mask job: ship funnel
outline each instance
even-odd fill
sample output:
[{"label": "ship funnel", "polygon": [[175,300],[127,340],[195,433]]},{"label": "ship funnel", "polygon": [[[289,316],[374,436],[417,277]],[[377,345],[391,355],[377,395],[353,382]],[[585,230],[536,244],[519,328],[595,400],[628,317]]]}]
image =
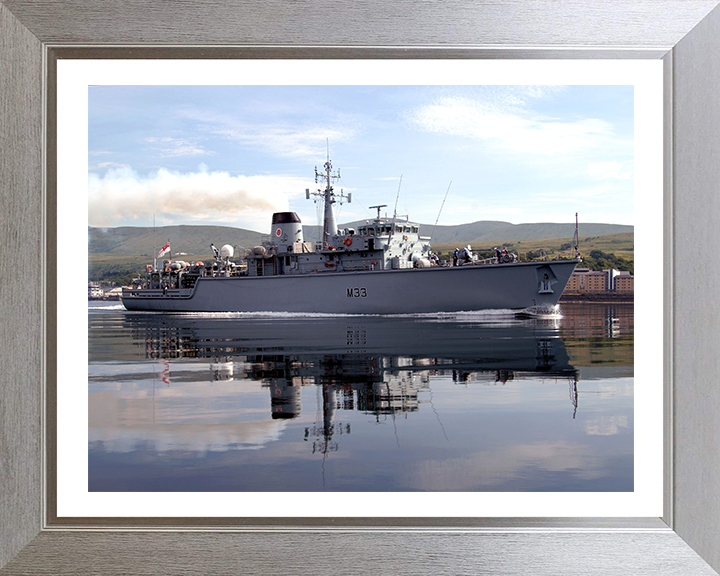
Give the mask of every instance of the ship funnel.
[{"label": "ship funnel", "polygon": [[298,417],[301,414],[302,408],[301,396],[302,386],[291,384],[293,383],[278,379],[270,384],[272,419],[290,419]]},{"label": "ship funnel", "polygon": [[302,224],[298,215],[293,212],[281,212],[273,214],[272,221],[271,242],[276,245],[289,245],[298,241],[303,242]]}]

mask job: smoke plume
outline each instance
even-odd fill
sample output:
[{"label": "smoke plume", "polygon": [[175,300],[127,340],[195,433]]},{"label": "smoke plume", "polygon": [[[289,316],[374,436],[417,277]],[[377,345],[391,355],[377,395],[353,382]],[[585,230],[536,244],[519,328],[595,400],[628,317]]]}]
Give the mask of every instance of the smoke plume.
[{"label": "smoke plume", "polygon": [[201,166],[200,172],[182,173],[161,169],[144,177],[128,167],[109,170],[103,177],[90,173],[88,185],[88,218],[90,226],[103,227],[123,225],[147,225],[155,213],[158,225],[178,224],[221,223],[264,230],[272,212],[287,210],[289,198],[303,194],[308,183],[298,178],[279,176],[232,176],[225,172],[209,172]]}]

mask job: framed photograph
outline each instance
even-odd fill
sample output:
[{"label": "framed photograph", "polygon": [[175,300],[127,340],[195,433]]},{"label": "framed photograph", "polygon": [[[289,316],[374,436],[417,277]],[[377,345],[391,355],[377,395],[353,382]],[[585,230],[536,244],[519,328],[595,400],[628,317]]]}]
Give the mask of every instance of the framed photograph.
[{"label": "framed photograph", "polygon": [[[257,27],[239,46],[228,29],[179,24],[178,33],[146,27],[140,6],[124,11],[125,26],[93,27],[99,34],[93,39],[78,22],[112,21],[113,6],[100,18],[88,2],[67,12],[45,7],[41,14],[23,1],[0,4],[0,23],[11,56],[3,65],[3,141],[10,143],[1,178],[9,183],[3,234],[8,283],[4,340],[10,344],[3,394],[8,461],[1,478],[14,496],[3,503],[4,530],[0,560],[9,572],[88,572],[84,558],[93,557],[93,569],[123,572],[204,570],[210,573],[284,571],[307,573],[365,570],[438,573],[482,565],[485,573],[521,573],[529,560],[543,573],[574,571],[669,573],[714,574],[720,565],[716,535],[720,517],[708,481],[720,467],[712,442],[717,426],[718,393],[712,389],[714,310],[696,305],[717,274],[703,262],[702,246],[712,246],[713,183],[718,169],[712,160],[720,112],[713,97],[720,73],[711,55],[720,24],[716,2],[668,3],[642,14],[655,24],[639,31],[633,24],[642,10],[625,3],[619,12],[597,15],[603,24],[586,39],[576,23],[567,24],[560,43],[532,29],[532,16],[517,4],[465,6],[474,21],[495,22],[480,31],[464,23],[449,33],[442,27],[457,16],[422,13],[432,39],[448,48],[423,46],[414,27],[400,27],[388,48],[377,34],[368,35],[363,46],[342,49],[342,33],[321,46],[303,36],[290,44],[256,20],[258,8],[235,4],[233,13],[252,14]],[[125,411],[119,431],[86,411],[85,343],[96,336],[84,321],[86,305],[71,271],[82,270],[86,228],[99,188],[106,215],[119,209],[106,188],[118,174],[107,161],[87,190],[88,153],[104,153],[93,127],[97,106],[109,100],[128,102],[123,121],[134,104],[143,103],[152,116],[152,101],[172,99],[172,88],[182,85],[202,99],[208,87],[227,85],[238,91],[220,97],[264,99],[258,87],[294,86],[293,101],[306,103],[300,89],[308,85],[340,90],[345,101],[360,101],[353,87],[386,87],[365,98],[404,99],[403,86],[436,86],[466,97],[463,86],[515,87],[503,96],[516,104],[529,96],[516,87],[565,86],[591,86],[611,100],[612,88],[632,86],[634,214],[638,267],[657,276],[656,287],[644,280],[642,301],[635,301],[634,392],[621,417],[588,419],[584,428],[596,451],[605,449],[599,439],[618,438],[629,428],[631,475],[573,484],[554,484],[547,469],[531,481],[502,489],[502,479],[486,491],[465,482],[471,475],[459,468],[447,476],[436,472],[403,480],[390,472],[373,488],[357,487],[331,457],[363,434],[373,435],[348,410],[344,429],[336,402],[363,403],[366,413],[384,417],[399,443],[396,415],[416,416],[409,404],[422,399],[425,379],[452,372],[412,365],[419,357],[462,363],[458,348],[418,352],[416,342],[384,359],[395,367],[381,384],[403,391],[395,395],[355,388],[336,374],[314,405],[300,403],[294,382],[320,376],[298,370],[280,379],[261,353],[254,369],[264,371],[271,408],[297,419],[275,418],[223,441],[250,451],[285,430],[307,432],[297,445],[322,455],[322,487],[236,487],[200,482],[182,469],[187,481],[170,490],[147,475],[148,453],[129,461],[123,442],[137,442]],[[187,326],[161,327],[163,344],[154,336],[157,326],[127,325],[149,357],[168,364],[167,336],[180,343],[181,357],[207,358],[216,370],[216,402],[228,403],[223,370],[235,369],[232,345],[203,357],[210,339],[179,342]],[[344,342],[334,364],[341,365],[347,346],[366,348],[373,326],[343,327]],[[172,155],[181,145],[207,152],[201,141],[160,140],[148,131],[141,136],[145,146]],[[194,437],[191,430],[177,433],[183,447],[213,452],[213,439]],[[501,16],[515,9],[525,23],[509,43]],[[622,163],[590,163],[595,176],[623,178]],[[220,22],[228,16],[201,4],[196,10],[201,22]],[[542,18],[562,19],[570,8],[547,3]],[[537,441],[524,472],[543,469]],[[602,126],[576,126],[569,139],[602,132]],[[484,363],[452,376],[477,380]],[[332,81],[303,80],[326,68],[332,71]],[[413,122],[433,123],[428,110],[417,108]],[[224,475],[238,462],[214,460],[213,466]],[[329,15],[326,22],[350,34],[347,22]],[[427,327],[435,343],[449,337],[442,329]],[[519,375],[527,353],[510,354]],[[578,383],[569,393],[569,404],[578,409]],[[90,444],[102,449],[87,453],[88,413],[91,419]],[[96,383],[111,373],[97,363]],[[161,370],[151,375],[161,383],[173,375]],[[458,464],[451,458],[436,463],[438,470]],[[134,396],[122,394],[110,402],[132,403]],[[366,555],[374,547],[386,548],[390,554]],[[445,118],[458,108],[432,109]],[[265,105],[288,105],[272,98],[268,90]],[[479,83],[459,79],[465,74],[486,79]],[[519,341],[517,327],[506,327],[510,338]],[[591,13],[579,2],[572,15]],[[200,164],[195,175],[216,173]],[[554,378],[567,377],[559,361]],[[148,547],[164,552],[140,558]],[[214,119],[202,117],[210,136]],[[315,334],[336,330],[325,322]],[[228,73],[242,82],[217,81]],[[516,372],[494,365],[496,375]],[[18,267],[16,252],[30,268]],[[344,550],[341,560],[327,549]],[[151,389],[139,383],[142,398]]]},{"label": "framed photograph", "polygon": [[[660,201],[636,215],[635,188],[656,199],[662,198],[662,63],[658,61],[436,60],[334,60],[334,85],[308,83],[321,61],[58,61],[58,151],[58,185],[58,254],[70,254],[89,235],[90,281],[107,280],[123,259],[112,238],[123,234],[162,276],[163,290],[140,278],[122,301],[92,297],[87,304],[72,284],[58,286],[58,325],[67,326],[88,307],[89,325],[57,342],[58,428],[57,517],[68,518],[208,515],[222,517],[356,517],[661,516],[662,505],[662,391],[662,371],[650,351],[662,347],[662,293],[639,281],[637,305],[617,291],[601,302],[554,305],[562,290],[536,289],[538,270],[564,285],[574,268],[571,221],[578,208],[591,223],[583,224],[584,266],[591,264],[593,234],[629,234],[636,274],[645,278],[663,232]],[[457,263],[440,248],[449,227],[501,215],[518,223],[560,220],[565,210],[566,247],[550,257],[534,255],[527,241],[507,239],[505,261],[475,245]],[[76,386],[77,341],[88,341],[89,395]],[[214,230],[227,258],[190,239],[213,223],[234,225]],[[334,196],[338,231],[320,243],[327,193]],[[286,249],[280,215],[318,226],[290,232],[302,248]],[[312,493],[356,494],[342,513],[312,498]],[[430,235],[438,261],[411,265]],[[441,226],[434,226],[447,183],[438,180],[452,173],[455,188],[445,203]],[[270,240],[237,240],[243,229],[269,233]],[[164,234],[161,258],[143,233]],[[397,198],[396,217],[387,214],[388,191]],[[89,178],[87,199],[74,193]],[[312,162],[328,170],[313,180]],[[403,166],[404,182],[389,175]],[[646,375],[635,387],[634,371]],[[529,300],[518,290],[529,283]]]}]

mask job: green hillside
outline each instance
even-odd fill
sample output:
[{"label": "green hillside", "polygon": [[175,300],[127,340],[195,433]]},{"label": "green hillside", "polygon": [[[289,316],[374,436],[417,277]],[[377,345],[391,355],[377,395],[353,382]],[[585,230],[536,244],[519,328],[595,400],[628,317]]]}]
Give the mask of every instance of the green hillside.
[{"label": "green hillside", "polygon": [[[575,223],[561,224],[553,223],[513,224],[503,222],[477,222],[458,226],[437,226],[432,233],[434,243],[454,242],[465,239],[473,243],[482,243],[513,242],[537,239],[550,239],[563,238],[569,240],[573,238],[575,231]],[[597,236],[633,232],[633,226],[591,223],[582,223],[579,228],[581,236]],[[433,227],[425,226],[420,230],[431,231]]]},{"label": "green hillside", "polygon": [[[481,257],[494,257],[494,246],[505,247],[519,255],[521,260],[542,259],[546,256],[552,258],[570,258],[574,256],[572,239],[564,238],[550,238],[523,240],[508,242],[497,241],[473,242],[439,243],[432,243],[433,250],[443,259],[450,259],[454,249],[470,244],[474,252]],[[580,236],[579,241],[580,254],[583,259],[582,266],[597,270],[602,270],[610,267],[621,270],[627,270],[634,274],[634,232],[593,236]]]},{"label": "green hillside", "polygon": [[[528,239],[516,240],[507,242],[499,239],[490,241],[478,241],[454,243],[432,243],[433,249],[442,252],[452,251],[456,247],[460,247],[469,244],[476,250],[491,250],[496,246],[504,246],[521,255],[542,250],[552,257],[557,253],[561,255],[569,256],[572,250],[572,237],[570,237]],[[624,233],[593,236],[580,236],[579,243],[581,255],[589,255],[591,251],[600,251],[615,254],[624,258],[633,259],[634,249],[634,232],[622,232]]]},{"label": "green hillside", "polygon": [[88,228],[88,246],[90,254],[104,254],[143,256],[151,257],[169,240],[174,255],[182,253],[190,255],[212,254],[211,243],[219,247],[225,244],[241,247],[251,247],[261,243],[261,233],[237,228],[221,226],[182,226],[149,227]]}]

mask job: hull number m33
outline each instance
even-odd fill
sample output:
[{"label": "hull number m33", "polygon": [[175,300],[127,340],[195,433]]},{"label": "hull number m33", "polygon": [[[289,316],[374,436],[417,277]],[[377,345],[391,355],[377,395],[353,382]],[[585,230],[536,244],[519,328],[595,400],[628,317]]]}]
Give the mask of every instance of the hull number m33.
[{"label": "hull number m33", "polygon": [[367,297],[367,292],[366,288],[362,287],[355,287],[353,288],[347,288],[347,297],[352,298],[363,298]]}]

